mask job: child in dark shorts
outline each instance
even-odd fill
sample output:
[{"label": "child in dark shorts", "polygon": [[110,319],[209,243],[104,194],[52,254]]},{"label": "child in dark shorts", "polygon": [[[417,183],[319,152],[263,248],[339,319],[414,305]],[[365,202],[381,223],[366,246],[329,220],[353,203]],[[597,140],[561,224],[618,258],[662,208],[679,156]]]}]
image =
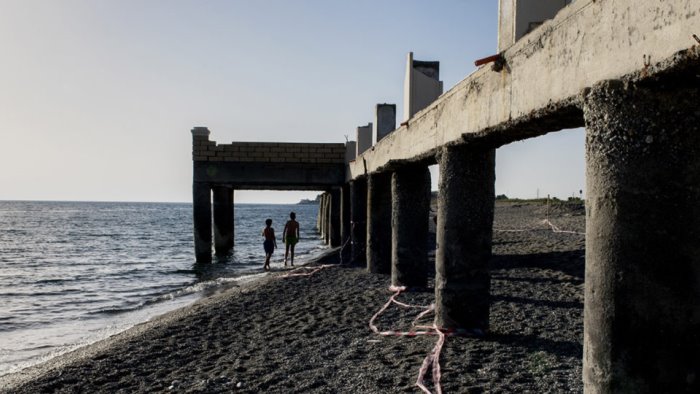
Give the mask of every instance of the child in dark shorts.
[{"label": "child in dark shorts", "polygon": [[265,221],[266,227],[262,230],[262,235],[265,239],[263,243],[264,249],[266,254],[266,258],[264,266],[264,270],[270,270],[270,259],[273,252],[275,248],[277,248],[275,235],[274,230],[271,226],[272,222],[271,218]]}]

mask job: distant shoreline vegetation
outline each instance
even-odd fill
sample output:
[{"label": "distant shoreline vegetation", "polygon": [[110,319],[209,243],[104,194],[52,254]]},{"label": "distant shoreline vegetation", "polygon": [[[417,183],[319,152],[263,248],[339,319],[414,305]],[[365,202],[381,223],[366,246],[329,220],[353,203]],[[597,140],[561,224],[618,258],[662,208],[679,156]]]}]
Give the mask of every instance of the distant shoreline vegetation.
[{"label": "distant shoreline vegetation", "polygon": [[319,204],[321,195],[319,195],[321,194],[317,195],[315,199],[302,199],[296,204],[299,205],[304,205]]}]

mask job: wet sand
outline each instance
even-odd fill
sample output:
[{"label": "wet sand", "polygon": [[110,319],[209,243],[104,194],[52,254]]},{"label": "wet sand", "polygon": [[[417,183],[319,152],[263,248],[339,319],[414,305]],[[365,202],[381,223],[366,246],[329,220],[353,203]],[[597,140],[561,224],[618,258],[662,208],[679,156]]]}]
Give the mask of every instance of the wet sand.
[{"label": "wet sand", "polygon": [[[234,287],[112,337],[21,372],[0,378],[0,391],[15,393],[60,392],[164,392],[377,393],[420,392],[415,383],[422,361],[435,345],[436,336],[382,337],[371,332],[367,322],[389,299],[390,276],[367,274],[360,264],[329,267],[309,277],[282,278],[280,270],[257,282]],[[497,203],[493,246],[491,330],[484,338],[447,337],[440,360],[444,393],[519,392],[582,392],[581,372],[582,366],[584,235],[554,232],[543,222],[548,210],[543,204]],[[562,230],[584,231],[585,214],[582,207],[569,205],[549,208],[549,219]],[[392,306],[376,322],[381,330],[408,330],[417,311]],[[432,288],[422,292],[404,293],[398,299],[411,304],[430,304],[433,299]],[[332,252],[313,264],[338,263],[338,254]],[[432,323],[430,314],[423,322]]]}]

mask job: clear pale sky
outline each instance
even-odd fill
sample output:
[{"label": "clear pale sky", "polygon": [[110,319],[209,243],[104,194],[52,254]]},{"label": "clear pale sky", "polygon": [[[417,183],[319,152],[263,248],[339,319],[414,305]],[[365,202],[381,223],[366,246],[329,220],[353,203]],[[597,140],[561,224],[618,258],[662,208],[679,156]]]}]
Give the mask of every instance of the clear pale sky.
[{"label": "clear pale sky", "polygon": [[[417,60],[438,60],[446,91],[474,70],[473,61],[496,53],[497,27],[497,2],[460,0],[433,2],[405,0],[300,1],[54,0],[0,0],[0,200],[191,201],[191,127],[206,126],[212,131],[210,139],[223,143],[235,141],[344,142],[346,134],[353,140],[356,127],[372,121],[375,103],[397,103],[397,113],[402,114],[403,81],[406,53],[413,51]],[[575,129],[505,146],[497,151],[496,193],[516,197],[535,197],[537,192],[565,198],[584,188],[584,131]],[[316,196],[314,192],[280,192],[236,191],[236,202],[296,202],[300,198]]]}]

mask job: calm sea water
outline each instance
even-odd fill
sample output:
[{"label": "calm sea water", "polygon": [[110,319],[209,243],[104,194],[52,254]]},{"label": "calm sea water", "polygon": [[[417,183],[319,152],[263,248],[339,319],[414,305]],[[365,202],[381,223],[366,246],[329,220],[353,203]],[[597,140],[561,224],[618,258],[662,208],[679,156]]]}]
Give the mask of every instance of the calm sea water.
[{"label": "calm sea water", "polygon": [[272,269],[281,269],[284,250],[281,233],[290,211],[295,211],[301,228],[302,239],[296,248],[295,263],[313,258],[325,248],[315,230],[317,205],[235,205],[235,251],[231,257],[201,266],[194,265],[192,226],[192,209],[190,204],[58,202],[26,202],[0,201],[0,375],[7,374],[109,336],[162,313],[190,303],[204,294],[231,286],[237,281],[250,280],[262,275],[264,256],[261,233],[266,218],[272,218],[280,247],[273,256]]}]

